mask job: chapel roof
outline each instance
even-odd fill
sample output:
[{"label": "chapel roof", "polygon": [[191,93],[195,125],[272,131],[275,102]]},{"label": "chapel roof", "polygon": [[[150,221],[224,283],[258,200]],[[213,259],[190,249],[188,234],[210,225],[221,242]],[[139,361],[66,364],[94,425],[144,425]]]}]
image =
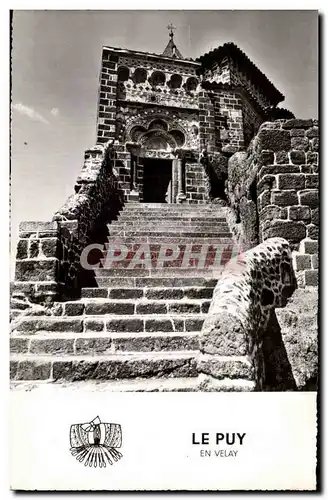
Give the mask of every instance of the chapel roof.
[{"label": "chapel roof", "polygon": [[171,23],[169,26],[168,24],[169,34],[169,41],[162,55],[168,57],[180,59],[184,59],[181,53],[177,47],[174,40],[174,34],[173,30],[175,29],[173,25]]},{"label": "chapel roof", "polygon": [[284,96],[274,85],[247,56],[238,46],[231,42],[229,42],[199,57],[196,61],[200,62],[202,66],[202,72],[211,67],[216,62],[220,62],[223,58],[227,56],[238,63],[240,70],[246,73],[256,86],[262,89],[262,90],[270,99],[270,100],[276,104],[280,102],[284,99]]}]

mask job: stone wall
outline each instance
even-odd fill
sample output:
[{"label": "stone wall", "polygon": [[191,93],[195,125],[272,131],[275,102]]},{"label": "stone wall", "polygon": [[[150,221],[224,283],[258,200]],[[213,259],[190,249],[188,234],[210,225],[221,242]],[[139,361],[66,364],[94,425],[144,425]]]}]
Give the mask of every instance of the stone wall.
[{"label": "stone wall", "polygon": [[318,242],[319,220],[319,162],[318,158],[319,148],[319,139],[318,122],[314,120],[304,120],[293,119],[263,124],[256,139],[256,146],[259,160],[257,189],[259,220],[259,236],[261,240],[277,236],[286,238],[292,244],[294,264],[299,286],[312,286],[318,284]]},{"label": "stone wall", "polygon": [[214,91],[214,105],[216,124],[216,135],[217,141],[216,145],[223,151],[234,152],[244,149],[243,113],[243,102],[239,95],[232,89]]},{"label": "stone wall", "polygon": [[263,343],[268,327],[270,318],[276,307],[285,306],[288,299],[294,291],[296,286],[292,263],[291,250],[287,241],[281,238],[272,238],[228,263],[223,272],[216,286],[209,311],[202,328],[200,339],[200,354],[198,364],[199,372],[207,377],[207,383],[218,389],[222,384],[221,390],[263,390],[266,382],[266,358],[263,349]]},{"label": "stone wall", "polygon": [[203,204],[209,202],[209,194],[208,189],[209,189],[205,171],[202,165],[198,163],[190,163],[186,162],[185,167],[185,182],[186,198],[186,202],[192,204]]},{"label": "stone wall", "polygon": [[46,307],[54,301],[58,292],[58,282],[57,284],[60,260],[62,256],[62,248],[60,242],[60,229],[57,222],[22,222],[19,227],[19,236],[16,257],[15,280],[11,287],[11,318],[13,319],[36,304]]},{"label": "stone wall", "polygon": [[117,65],[118,57],[103,49],[102,56],[102,63],[100,73],[100,82],[98,103],[97,124],[97,143],[106,143],[110,139],[114,138],[115,134],[116,104],[117,78]]},{"label": "stone wall", "polygon": [[104,224],[115,217],[123,201],[123,193],[116,178],[114,164],[114,152],[109,147],[97,146],[85,152],[85,161],[75,187],[75,194],[71,195],[62,208],[57,211],[51,222],[21,222],[17,250],[15,280],[12,286],[12,317],[18,316],[22,311],[35,310],[35,304],[48,309],[55,299],[78,296],[81,287],[80,258],[81,252],[86,245],[97,240],[102,233]]},{"label": "stone wall", "polygon": [[228,160],[228,177],[226,185],[226,193],[232,213],[230,223],[241,248],[245,251],[251,249],[259,243],[258,213],[256,189],[257,179],[257,163],[254,157],[253,143],[246,151],[236,153]]},{"label": "stone wall", "polygon": [[318,124],[316,120],[305,120],[291,119],[262,123],[258,133],[251,142],[247,151],[234,154],[229,160],[227,188],[228,201],[235,214],[237,232],[240,236],[243,247],[247,249],[262,241],[272,237],[283,237],[289,242],[293,250],[293,262],[299,286],[315,286],[318,282],[318,246],[319,208],[318,189],[319,185],[318,164],[319,143],[318,134]]},{"label": "stone wall", "polygon": [[245,148],[248,148],[249,145],[254,136],[256,135],[260,126],[264,120],[263,116],[264,116],[263,110],[258,109],[253,105],[251,103],[248,98],[243,98],[243,126],[244,140]]}]

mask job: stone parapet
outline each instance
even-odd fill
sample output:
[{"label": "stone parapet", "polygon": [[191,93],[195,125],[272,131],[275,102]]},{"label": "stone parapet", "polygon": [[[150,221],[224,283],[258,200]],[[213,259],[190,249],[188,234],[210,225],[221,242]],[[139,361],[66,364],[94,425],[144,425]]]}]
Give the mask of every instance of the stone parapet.
[{"label": "stone parapet", "polygon": [[285,238],[289,241],[294,251],[293,261],[299,286],[315,286],[318,282],[318,246],[315,254],[306,252],[307,242],[314,243],[318,241],[319,223],[319,162],[318,158],[319,144],[319,132],[317,120],[307,120],[291,119],[262,124],[255,140],[258,160],[257,191],[259,222],[259,237],[261,241],[277,236]]},{"label": "stone parapet", "polygon": [[263,341],[270,318],[276,307],[284,306],[296,287],[291,252],[288,242],[281,238],[273,238],[248,251],[229,263],[224,270],[216,286],[208,314],[203,325],[200,337],[200,355],[198,363],[199,372],[215,379],[239,379],[242,384],[245,380],[253,382],[253,390],[261,390],[265,382],[265,357],[262,349]]}]

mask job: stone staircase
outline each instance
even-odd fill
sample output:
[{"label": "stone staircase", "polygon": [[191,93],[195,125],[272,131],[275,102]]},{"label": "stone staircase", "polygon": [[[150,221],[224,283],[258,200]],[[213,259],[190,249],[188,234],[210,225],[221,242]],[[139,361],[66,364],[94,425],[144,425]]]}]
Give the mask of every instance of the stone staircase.
[{"label": "stone staircase", "polygon": [[[106,382],[106,387],[119,390],[197,390],[197,380],[196,357],[198,353],[198,336],[210,304],[212,293],[224,264],[236,250],[225,216],[225,209],[216,205],[181,205],[128,203],[123,209],[116,220],[108,225],[109,236],[106,245],[107,252],[124,244],[128,250],[124,258],[113,262],[110,268],[106,268],[106,250],[101,261],[103,265],[91,272],[94,285],[82,288],[80,300],[55,303],[51,316],[26,316],[20,320],[11,337],[12,367],[11,377],[15,381],[58,381],[64,383],[83,381]],[[141,244],[149,249],[150,264],[131,264]],[[206,247],[206,259],[201,268],[194,254],[188,258],[189,267],[182,266],[187,249],[195,253]],[[169,246],[176,252],[174,260],[161,261],[162,244]],[[171,250],[166,250],[166,255],[170,255]]]}]

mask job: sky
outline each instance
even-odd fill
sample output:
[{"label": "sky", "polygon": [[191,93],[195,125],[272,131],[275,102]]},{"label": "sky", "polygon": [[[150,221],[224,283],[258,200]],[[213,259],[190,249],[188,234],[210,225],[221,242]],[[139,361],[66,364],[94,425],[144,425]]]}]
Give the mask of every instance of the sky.
[{"label": "sky", "polygon": [[21,220],[51,220],[54,213],[72,193],[75,182],[83,163],[84,150],[94,145],[96,140],[96,120],[97,98],[102,46],[107,45],[162,54],[168,40],[167,25],[172,22],[176,28],[175,41],[183,56],[195,58],[226,42],[235,42],[287,98],[280,106],[288,108],[299,118],[317,118],[318,114],[318,60],[317,11],[103,11],[14,11],[12,30],[12,47],[11,196],[11,239],[13,251],[17,243],[18,225]]}]

